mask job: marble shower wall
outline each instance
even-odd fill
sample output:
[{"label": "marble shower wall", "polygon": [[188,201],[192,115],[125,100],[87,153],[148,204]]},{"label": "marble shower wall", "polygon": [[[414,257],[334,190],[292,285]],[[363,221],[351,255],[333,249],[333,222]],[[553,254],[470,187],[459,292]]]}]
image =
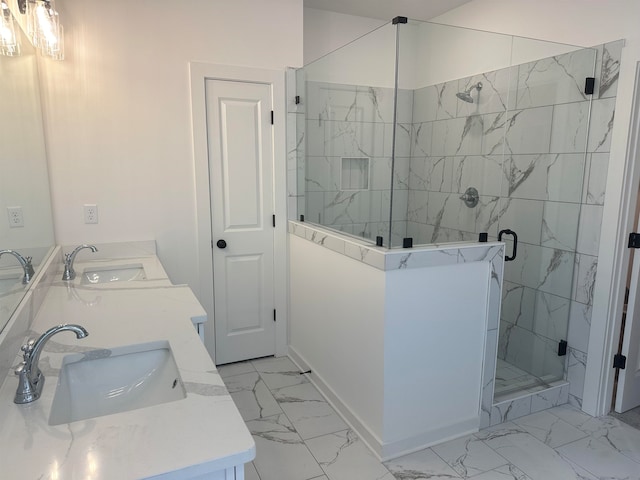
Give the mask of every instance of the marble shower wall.
[{"label": "marble shower wall", "polygon": [[[419,89],[414,92],[407,231],[416,244],[478,239],[479,232],[489,232],[489,239],[496,239],[499,230],[509,228],[517,232],[519,240],[517,260],[505,264],[499,357],[549,382],[565,377],[571,382],[570,400],[579,406],[582,396],[591,311],[592,293],[595,277],[619,64],[622,45],[620,41],[591,49],[587,49]],[[471,185],[479,190],[479,206],[469,209],[459,198]],[[596,90],[589,111],[589,98],[583,93],[585,77],[592,76],[596,65]],[[482,83],[481,89],[470,88],[475,103],[464,103],[454,95],[478,84]],[[568,357],[557,357],[559,339],[569,340]]]},{"label": "marble shower wall", "polygon": [[[394,90],[389,88],[347,85],[306,81],[304,130],[306,149],[304,168],[304,190],[306,194],[304,209],[306,220],[364,238],[372,239],[381,234],[387,240],[389,233],[389,214],[391,195],[391,164],[393,141]],[[406,235],[410,146],[413,92],[401,89],[398,93],[398,119],[393,200],[393,244],[398,246]]]}]

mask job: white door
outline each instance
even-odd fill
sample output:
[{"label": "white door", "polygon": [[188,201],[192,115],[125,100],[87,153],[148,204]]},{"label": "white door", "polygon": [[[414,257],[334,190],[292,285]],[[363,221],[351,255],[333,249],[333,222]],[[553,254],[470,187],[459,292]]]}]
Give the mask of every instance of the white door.
[{"label": "white door", "polygon": [[214,299],[215,359],[217,365],[275,354],[274,293],[273,160],[273,139],[271,119],[272,103],[272,87],[268,84],[215,80],[206,80],[206,93],[208,146],[211,201]]}]

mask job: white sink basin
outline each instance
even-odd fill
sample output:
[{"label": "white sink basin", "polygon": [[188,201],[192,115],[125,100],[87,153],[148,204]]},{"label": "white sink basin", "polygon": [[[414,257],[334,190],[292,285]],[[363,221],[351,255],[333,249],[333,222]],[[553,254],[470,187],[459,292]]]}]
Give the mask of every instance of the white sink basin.
[{"label": "white sink basin", "polygon": [[64,357],[49,419],[49,425],[56,425],[133,410],[186,398],[186,393],[169,344],[166,340],[111,349],[94,350],[81,354],[68,355]]},{"label": "white sink basin", "polygon": [[10,291],[22,288],[22,276],[18,275],[4,275],[0,277],[0,294],[6,293]]},{"label": "white sink basin", "polygon": [[130,265],[126,265],[105,267],[96,267],[88,268],[83,271],[81,282],[82,285],[109,283],[114,282],[125,282],[139,280],[146,280],[146,275],[143,266],[140,264],[134,264]]}]

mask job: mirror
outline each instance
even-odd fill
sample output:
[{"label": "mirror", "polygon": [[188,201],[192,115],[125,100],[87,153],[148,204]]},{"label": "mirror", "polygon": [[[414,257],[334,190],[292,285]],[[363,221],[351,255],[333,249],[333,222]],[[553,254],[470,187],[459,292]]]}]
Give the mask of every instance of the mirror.
[{"label": "mirror", "polygon": [[[0,55],[0,93],[2,100],[0,104],[0,250],[10,249],[33,258],[32,263],[36,271],[52,250],[54,238],[50,196],[36,54],[34,49],[22,31],[16,26],[16,34],[21,35],[21,55],[13,57]],[[1,332],[27,290],[29,285],[22,285],[23,270],[14,255],[6,254],[0,257],[0,330]],[[16,207],[20,210],[10,210],[19,217],[12,217],[14,225],[10,226],[9,210]]]}]

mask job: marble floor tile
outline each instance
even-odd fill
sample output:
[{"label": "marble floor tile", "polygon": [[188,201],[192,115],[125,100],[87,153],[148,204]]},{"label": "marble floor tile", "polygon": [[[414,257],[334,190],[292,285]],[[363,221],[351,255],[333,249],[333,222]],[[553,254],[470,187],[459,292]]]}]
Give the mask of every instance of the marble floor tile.
[{"label": "marble floor tile", "polygon": [[282,413],[280,406],[257,372],[253,371],[248,373],[227,377],[223,379],[228,390],[242,416],[245,421],[263,418]]},{"label": "marble floor tile", "polygon": [[284,414],[263,419],[246,422],[247,426],[252,434],[256,444],[256,456],[254,464],[261,480],[306,480],[325,474],[307,447]]},{"label": "marble floor tile", "polygon": [[[566,457],[561,455],[565,462],[572,468],[576,475],[576,478],[580,480],[603,480],[595,476],[577,464]],[[612,480],[611,478],[607,477],[607,480]]]},{"label": "marble floor tile", "polygon": [[348,429],[348,427],[311,383],[306,383],[278,389],[273,392],[276,400],[303,439],[307,439]]},{"label": "marble floor tile", "polygon": [[582,427],[585,423],[592,419],[592,417],[573,406],[566,404],[546,410],[546,412],[550,413],[560,418],[571,425],[579,429],[583,430]]},{"label": "marble floor tile", "polygon": [[394,480],[393,475],[377,459],[352,430],[346,430],[310,439],[306,443],[312,453],[330,480],[352,480],[356,479],[379,480]]},{"label": "marble floor tile", "polygon": [[573,426],[552,414],[544,411],[543,411],[513,420],[513,422],[542,442],[553,448],[581,439],[587,436],[585,432]]},{"label": "marble floor tile", "polygon": [[457,479],[462,478],[443,460],[431,449],[425,449],[396,459],[385,462],[386,467],[393,473],[394,477],[398,480],[447,479]]},{"label": "marble floor tile", "polygon": [[434,446],[431,449],[450,466],[463,478],[467,478],[485,472],[495,469],[508,463],[505,459],[496,453],[479,439],[472,435],[464,437]]},{"label": "marble floor tile", "polygon": [[256,371],[251,362],[247,361],[245,362],[241,362],[228,364],[216,367],[221,377],[224,378],[245,373],[254,372]]},{"label": "marble floor tile", "polygon": [[[354,432],[350,430],[316,389],[289,359],[285,357],[260,359],[220,367],[219,371],[256,441],[256,459],[245,466],[245,479],[250,480],[415,480],[430,479],[523,480],[640,480],[640,432],[610,416],[594,418],[567,404],[529,415],[383,463],[379,461]],[[519,369],[513,368],[503,373],[513,381],[522,373]]]},{"label": "marble floor tile", "polygon": [[556,451],[511,422],[506,423],[498,428],[493,428],[489,431],[479,432],[477,436],[496,452],[505,458],[533,480],[581,480],[581,474],[575,469],[573,464],[567,461]]},{"label": "marble floor tile", "polygon": [[244,465],[244,480],[260,480],[260,478],[253,463],[254,462],[250,462]]},{"label": "marble floor tile", "polygon": [[640,463],[640,431],[611,416],[606,416],[598,418],[591,418],[580,427],[592,437],[598,439],[614,448],[614,449],[638,463]]},{"label": "marble floor tile", "polygon": [[308,382],[307,378],[301,374],[297,366],[287,357],[270,357],[252,361],[253,365],[267,385],[272,390]]},{"label": "marble floor tile", "polygon": [[512,464],[507,464],[491,471],[472,477],[475,480],[532,480],[527,475]]},{"label": "marble floor tile", "polygon": [[602,441],[588,436],[587,438],[568,444],[562,447],[558,448],[558,452],[564,457],[583,468],[598,478],[633,480],[640,480],[640,463],[635,462],[622,454],[613,446]]}]

